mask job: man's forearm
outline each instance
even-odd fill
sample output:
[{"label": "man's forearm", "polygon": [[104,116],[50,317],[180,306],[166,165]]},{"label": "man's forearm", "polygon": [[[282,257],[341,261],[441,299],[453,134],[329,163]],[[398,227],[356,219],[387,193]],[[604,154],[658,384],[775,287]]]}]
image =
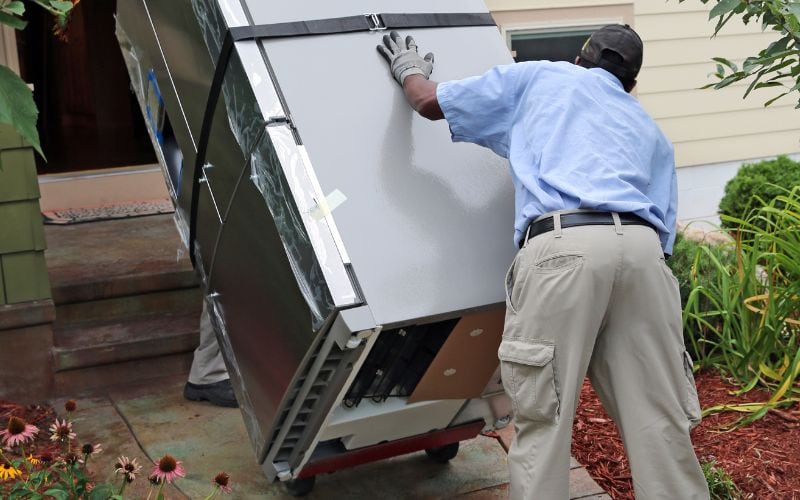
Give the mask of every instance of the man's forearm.
[{"label": "man's forearm", "polygon": [[439,105],[436,93],[438,83],[425,78],[421,75],[410,75],[405,80],[403,84],[403,90],[407,100],[414,110],[424,117],[430,120],[436,120],[443,119],[444,115]]}]

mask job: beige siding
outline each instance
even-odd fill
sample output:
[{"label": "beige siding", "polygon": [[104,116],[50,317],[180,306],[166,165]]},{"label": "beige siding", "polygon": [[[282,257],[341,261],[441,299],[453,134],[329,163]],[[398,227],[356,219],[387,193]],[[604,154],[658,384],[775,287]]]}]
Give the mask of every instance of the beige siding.
[{"label": "beige siding", "polygon": [[710,74],[714,72],[715,64],[709,60],[716,56],[725,57],[738,62],[762,49],[777,37],[771,33],[762,33],[758,25],[744,26],[737,20],[726,26],[717,38],[710,38],[714,25],[708,19],[708,7],[691,0],[681,4],[676,1],[635,0],[635,26],[645,42],[645,62],[639,79],[638,96],[643,105],[656,119],[675,145],[677,166],[699,165],[757,158],[779,154],[800,152],[800,111],[793,109],[797,99],[790,96],[768,108],[763,107],[764,101],[777,94],[774,89],[755,91],[746,99],[742,99],[747,83],[741,83],[722,90],[699,90],[701,86],[716,81]]},{"label": "beige siding", "polygon": [[13,71],[19,75],[19,62],[17,54],[16,35],[16,31],[13,29],[7,26],[0,25],[0,65],[8,66]]},{"label": "beige siding", "polygon": [[634,0],[529,0],[486,0],[486,4],[490,11],[494,12],[505,11],[515,11],[537,9],[550,9],[580,7],[592,7],[612,5],[632,4]]}]

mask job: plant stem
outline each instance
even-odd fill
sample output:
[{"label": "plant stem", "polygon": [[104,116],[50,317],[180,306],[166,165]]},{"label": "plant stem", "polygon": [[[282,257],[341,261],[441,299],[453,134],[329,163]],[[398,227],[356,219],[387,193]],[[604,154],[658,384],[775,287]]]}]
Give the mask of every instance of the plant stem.
[{"label": "plant stem", "polygon": [[30,464],[29,464],[23,443],[20,443],[19,446],[22,454],[23,462],[27,475],[25,482],[25,486],[29,486],[29,482],[31,474]]},{"label": "plant stem", "polygon": [[218,492],[218,488],[216,487],[214,487],[214,488],[210,494],[202,500],[209,500],[213,498],[216,494]]},{"label": "plant stem", "polygon": [[77,499],[78,497],[77,492],[75,487],[74,472],[74,464],[68,464],[69,474],[70,488],[72,492],[73,496],[73,498]]},{"label": "plant stem", "polygon": [[7,459],[3,453],[2,448],[0,448],[0,458],[2,458],[10,467],[14,467],[12,463]]},{"label": "plant stem", "polygon": [[158,500],[161,498],[163,498],[162,493],[163,488],[166,483],[162,480],[157,492],[156,500]]},{"label": "plant stem", "polygon": [[126,487],[128,483],[127,482],[126,477],[123,473],[122,482],[122,484],[119,491],[118,495],[121,497],[123,494]]}]

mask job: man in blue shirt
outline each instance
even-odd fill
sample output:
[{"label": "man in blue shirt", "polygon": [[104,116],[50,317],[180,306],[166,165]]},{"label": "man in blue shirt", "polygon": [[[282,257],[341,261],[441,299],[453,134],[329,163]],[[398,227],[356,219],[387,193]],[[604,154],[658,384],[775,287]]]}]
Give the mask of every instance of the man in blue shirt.
[{"label": "man in blue shirt", "polygon": [[499,356],[504,387],[514,405],[516,437],[509,451],[512,499],[567,499],[571,429],[583,379],[588,374],[606,409],[619,426],[631,465],[636,498],[708,498],[709,493],[690,440],[689,430],[699,422],[699,407],[689,359],[683,346],[680,297],[677,282],[664,260],[671,252],[675,236],[677,189],[672,145],[631,94],[642,62],[642,39],[627,25],[609,25],[597,31],[588,39],[575,63],[540,61],[494,67],[483,75],[439,84],[428,79],[433,69],[433,55],[419,56],[415,41],[392,32],[379,47],[411,106],[425,118],[447,120],[453,140],[476,143],[509,160],[515,191],[514,241],[520,249],[506,277],[507,315]]}]

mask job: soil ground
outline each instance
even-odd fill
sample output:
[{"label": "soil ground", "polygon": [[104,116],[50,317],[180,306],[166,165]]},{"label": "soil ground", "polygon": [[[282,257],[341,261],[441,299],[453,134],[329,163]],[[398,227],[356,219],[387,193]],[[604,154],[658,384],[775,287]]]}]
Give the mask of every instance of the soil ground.
[{"label": "soil ground", "polygon": [[[692,433],[695,450],[701,461],[715,460],[717,466],[726,470],[743,493],[744,498],[763,499],[800,500],[800,445],[800,404],[792,407],[770,412],[762,419],[745,427],[727,432],[722,431],[742,415],[729,412],[707,416]],[[604,410],[588,381],[584,385],[574,427],[572,453],[613,499],[634,499],[630,471],[616,427]],[[707,371],[695,377],[702,408],[722,403],[737,403],[765,401],[770,397],[766,392],[755,390],[741,396],[733,395],[736,388],[715,372]]]}]

